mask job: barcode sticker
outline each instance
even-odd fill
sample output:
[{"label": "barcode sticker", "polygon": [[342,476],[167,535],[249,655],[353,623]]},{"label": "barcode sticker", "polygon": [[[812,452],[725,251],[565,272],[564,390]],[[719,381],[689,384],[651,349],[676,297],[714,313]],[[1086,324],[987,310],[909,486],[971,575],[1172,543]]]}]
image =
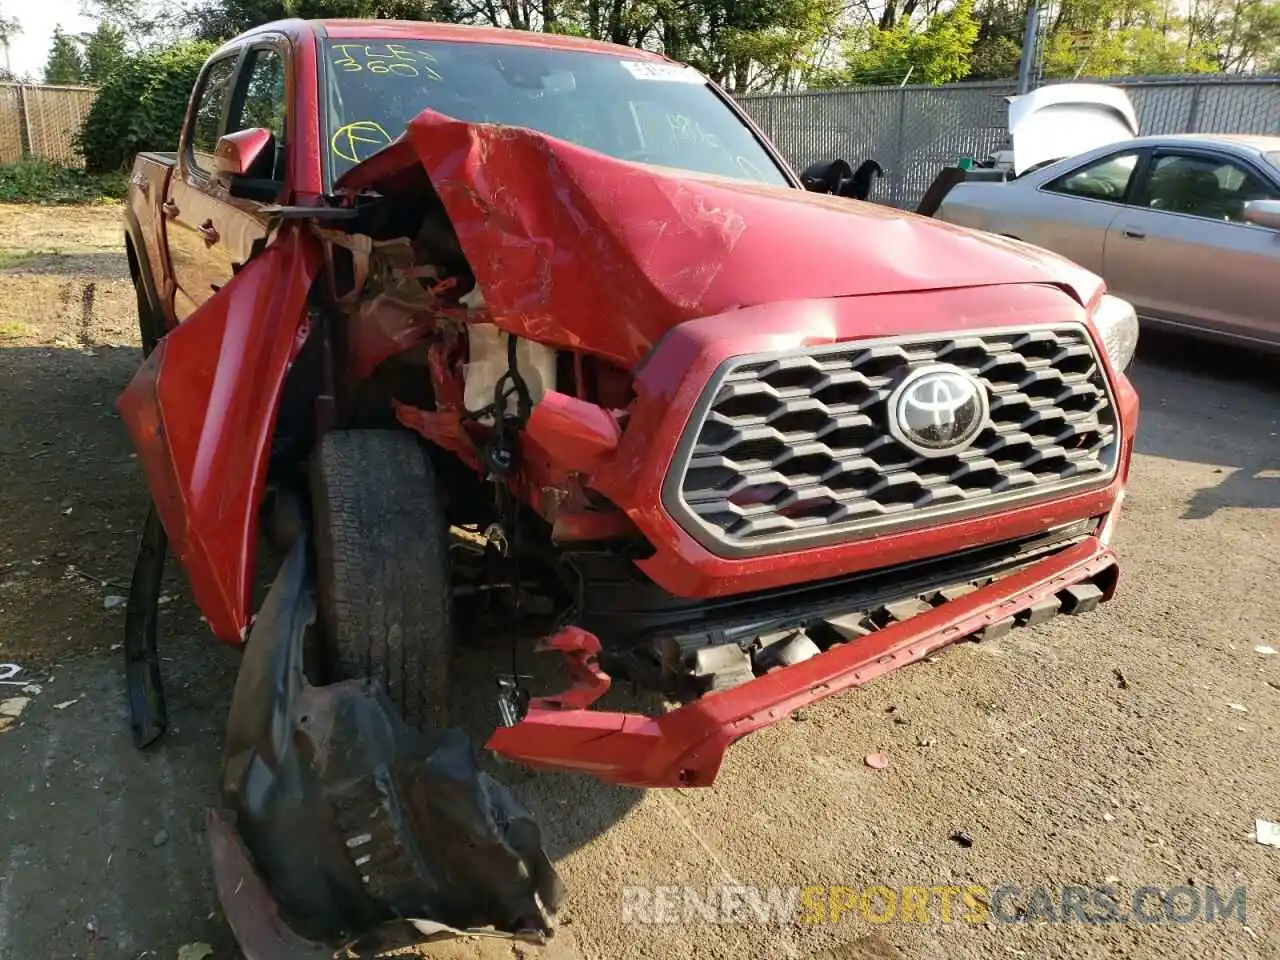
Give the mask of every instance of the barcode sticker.
[{"label": "barcode sticker", "polygon": [[635,78],[641,80],[702,84],[706,81],[696,69],[683,65],[669,62],[620,60],[621,65]]}]

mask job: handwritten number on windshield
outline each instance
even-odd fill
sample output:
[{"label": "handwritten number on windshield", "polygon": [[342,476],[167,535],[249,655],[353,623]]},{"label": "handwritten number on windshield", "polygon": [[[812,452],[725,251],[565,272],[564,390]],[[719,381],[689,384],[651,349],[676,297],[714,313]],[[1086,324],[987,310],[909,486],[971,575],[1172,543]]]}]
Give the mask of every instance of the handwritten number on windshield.
[{"label": "handwritten number on windshield", "polygon": [[403,44],[388,44],[380,46],[354,43],[332,45],[332,50],[339,56],[332,61],[335,66],[348,73],[367,72],[376,75],[392,75],[413,78],[423,76],[439,82],[443,77],[430,65],[436,63],[434,56],[422,50],[416,54]]}]

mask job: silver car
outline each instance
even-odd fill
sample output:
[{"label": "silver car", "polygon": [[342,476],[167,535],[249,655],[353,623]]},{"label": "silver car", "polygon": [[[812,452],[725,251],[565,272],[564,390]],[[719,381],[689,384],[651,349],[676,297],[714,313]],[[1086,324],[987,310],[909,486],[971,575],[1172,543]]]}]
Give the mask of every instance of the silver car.
[{"label": "silver car", "polygon": [[935,216],[945,221],[1016,238],[1062,254],[1104,277],[1112,293],[1131,302],[1145,322],[1280,351],[1280,137],[1219,135],[1149,136],[1115,143],[1039,168],[1008,182],[961,182],[946,194]]}]

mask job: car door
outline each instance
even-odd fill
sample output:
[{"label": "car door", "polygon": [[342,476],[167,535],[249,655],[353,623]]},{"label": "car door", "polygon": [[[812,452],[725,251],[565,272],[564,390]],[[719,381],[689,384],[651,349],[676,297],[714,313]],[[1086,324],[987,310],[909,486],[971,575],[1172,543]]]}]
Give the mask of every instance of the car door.
[{"label": "car door", "polygon": [[1027,191],[1026,209],[1020,219],[1018,238],[1058,253],[1096,273],[1103,274],[1105,240],[1109,226],[1120,213],[1131,193],[1145,151],[1131,147],[1098,157],[1050,179],[1034,190]]},{"label": "car door", "polygon": [[1234,337],[1275,339],[1278,322],[1276,303],[1280,303],[1280,231],[1243,222],[1243,206],[1249,200],[1280,199],[1276,184],[1246,160],[1206,149],[1157,149],[1135,188],[1134,202],[1110,226],[1107,237],[1103,273],[1114,293],[1131,301],[1142,316],[1155,321],[1197,328]]},{"label": "car door", "polygon": [[[285,184],[285,97],[286,47],[265,41],[208,63],[201,77],[194,112],[181,148],[164,207],[167,240],[176,286],[174,312],[180,322],[218,291],[261,245],[269,229],[261,210],[265,201],[274,200]],[[253,126],[271,128],[274,137],[260,159],[260,168],[248,174],[256,187],[253,198],[233,194],[231,182],[214,174],[214,152],[220,136]]]}]

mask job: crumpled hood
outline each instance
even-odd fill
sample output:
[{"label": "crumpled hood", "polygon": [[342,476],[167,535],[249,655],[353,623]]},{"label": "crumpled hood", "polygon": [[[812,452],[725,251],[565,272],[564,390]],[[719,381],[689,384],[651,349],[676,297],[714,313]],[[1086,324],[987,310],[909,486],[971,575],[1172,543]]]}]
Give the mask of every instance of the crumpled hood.
[{"label": "crumpled hood", "polygon": [[554,345],[587,350],[632,369],[665,331],[687,320],[768,302],[1018,283],[1059,283],[1083,303],[1094,293],[1098,280],[1069,262],[1024,244],[970,231],[889,208],[787,188],[775,188],[618,160],[528,129],[457,121],[426,110],[409,123],[405,138],[349,171],[338,186],[350,189],[384,184],[417,158],[440,197],[495,322],[514,333]]}]

